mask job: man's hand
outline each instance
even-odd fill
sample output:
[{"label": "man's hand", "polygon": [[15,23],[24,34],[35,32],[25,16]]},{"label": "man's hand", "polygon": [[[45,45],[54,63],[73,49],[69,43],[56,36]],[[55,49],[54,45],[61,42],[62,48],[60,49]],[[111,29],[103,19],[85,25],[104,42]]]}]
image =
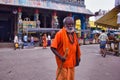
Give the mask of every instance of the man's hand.
[{"label": "man's hand", "polygon": [[56,48],[51,47],[51,49],[56,56],[63,62],[67,61],[66,60],[67,53],[68,49],[66,49],[66,52],[64,56],[62,56],[57,52]]},{"label": "man's hand", "polygon": [[61,56],[60,59],[63,63],[64,62],[66,61],[66,58]]},{"label": "man's hand", "polygon": [[81,61],[81,57],[79,60],[79,64]]}]

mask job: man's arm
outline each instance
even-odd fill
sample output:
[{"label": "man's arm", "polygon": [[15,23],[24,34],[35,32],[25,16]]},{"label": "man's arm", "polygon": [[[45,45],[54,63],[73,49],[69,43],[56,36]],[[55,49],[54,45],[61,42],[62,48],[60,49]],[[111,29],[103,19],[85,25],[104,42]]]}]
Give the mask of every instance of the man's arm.
[{"label": "man's arm", "polygon": [[51,47],[52,52],[63,62],[67,59],[66,58],[61,56],[56,49],[56,48]]}]

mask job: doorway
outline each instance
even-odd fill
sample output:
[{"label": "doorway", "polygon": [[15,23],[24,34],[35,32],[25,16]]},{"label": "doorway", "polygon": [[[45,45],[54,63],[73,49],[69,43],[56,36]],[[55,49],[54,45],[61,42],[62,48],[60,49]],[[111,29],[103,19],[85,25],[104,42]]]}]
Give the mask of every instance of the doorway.
[{"label": "doorway", "polygon": [[[6,14],[1,16],[1,14],[0,14],[1,18],[0,18],[0,42],[12,42],[13,41],[14,32],[13,31],[14,31],[14,26],[11,25],[13,24],[13,20],[12,20],[13,19],[8,16],[8,15],[10,15],[10,14]],[[7,16],[6,16],[7,15]]]}]

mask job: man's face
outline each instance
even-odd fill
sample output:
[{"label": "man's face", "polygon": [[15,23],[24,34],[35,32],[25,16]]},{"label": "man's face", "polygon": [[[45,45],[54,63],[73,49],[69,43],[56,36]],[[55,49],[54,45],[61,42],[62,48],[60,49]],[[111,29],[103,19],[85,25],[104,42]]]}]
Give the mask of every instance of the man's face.
[{"label": "man's face", "polygon": [[65,27],[67,32],[70,33],[74,32],[75,29],[74,24],[74,20],[70,18],[71,19],[67,19],[65,23]]}]

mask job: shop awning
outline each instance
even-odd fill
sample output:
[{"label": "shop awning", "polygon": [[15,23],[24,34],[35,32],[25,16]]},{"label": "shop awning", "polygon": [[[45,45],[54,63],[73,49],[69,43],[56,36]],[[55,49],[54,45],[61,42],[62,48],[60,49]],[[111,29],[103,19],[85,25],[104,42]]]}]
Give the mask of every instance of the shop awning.
[{"label": "shop awning", "polygon": [[96,23],[94,24],[104,26],[106,27],[109,27],[118,28],[117,19],[117,15],[120,11],[120,5],[118,6],[117,6],[107,13],[102,17],[94,22]]}]

